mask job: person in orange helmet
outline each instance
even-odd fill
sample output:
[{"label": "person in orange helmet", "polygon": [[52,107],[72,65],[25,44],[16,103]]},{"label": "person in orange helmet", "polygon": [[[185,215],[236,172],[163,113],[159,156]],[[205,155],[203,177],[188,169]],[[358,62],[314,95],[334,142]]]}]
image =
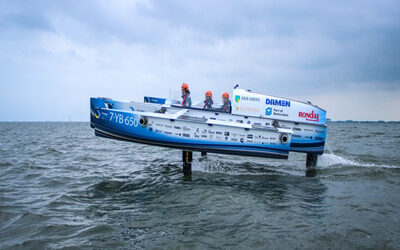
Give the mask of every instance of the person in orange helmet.
[{"label": "person in orange helmet", "polygon": [[224,92],[222,96],[223,101],[223,105],[221,109],[223,112],[227,112],[231,113],[231,101],[229,99],[229,93],[225,92]]},{"label": "person in orange helmet", "polygon": [[211,91],[207,91],[205,94],[205,97],[203,109],[212,109],[213,102],[212,97],[212,93]]},{"label": "person in orange helmet", "polygon": [[185,107],[191,107],[191,99],[190,94],[189,87],[187,83],[183,83],[181,87],[182,95],[183,100],[182,101],[182,105],[180,106]]}]

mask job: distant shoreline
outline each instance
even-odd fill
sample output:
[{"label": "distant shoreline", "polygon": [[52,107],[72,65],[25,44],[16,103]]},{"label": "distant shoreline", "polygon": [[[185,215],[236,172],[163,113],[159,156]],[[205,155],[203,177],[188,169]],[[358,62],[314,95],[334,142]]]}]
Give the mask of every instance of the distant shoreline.
[{"label": "distant shoreline", "polygon": [[[90,123],[90,121],[0,121],[0,123]],[[327,123],[400,123],[400,121],[352,121],[354,120],[337,121],[327,120],[326,124]]]},{"label": "distant shoreline", "polygon": [[400,121],[355,121],[351,120],[339,121],[333,121],[329,120],[329,121],[326,122],[329,123],[400,123]]}]

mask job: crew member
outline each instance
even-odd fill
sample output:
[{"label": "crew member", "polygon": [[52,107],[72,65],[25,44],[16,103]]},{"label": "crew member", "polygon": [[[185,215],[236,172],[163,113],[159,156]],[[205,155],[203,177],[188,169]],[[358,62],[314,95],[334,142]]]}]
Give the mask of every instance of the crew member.
[{"label": "crew member", "polygon": [[222,96],[223,100],[223,105],[221,109],[222,111],[231,113],[231,101],[229,99],[229,94],[226,92],[224,92]]},{"label": "crew member", "polygon": [[211,91],[207,91],[205,94],[205,97],[203,109],[212,109],[213,102],[212,97],[212,93]]},{"label": "crew member", "polygon": [[183,83],[181,87],[182,95],[183,100],[182,101],[182,105],[180,106],[185,107],[191,107],[191,99],[190,94],[189,87],[187,83]]}]

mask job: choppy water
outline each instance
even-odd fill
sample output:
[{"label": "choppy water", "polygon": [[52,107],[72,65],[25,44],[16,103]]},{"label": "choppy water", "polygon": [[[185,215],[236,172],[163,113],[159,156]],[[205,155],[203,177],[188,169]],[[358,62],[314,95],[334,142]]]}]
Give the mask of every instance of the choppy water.
[{"label": "choppy water", "polygon": [[282,249],[305,248],[400,248],[400,124],[330,124],[328,130],[328,142],[330,149],[319,159],[317,177],[305,177],[305,154],[291,153],[289,161],[217,155],[208,155],[206,159],[199,160],[199,153],[194,154],[192,181],[184,180],[181,171],[181,155],[180,151],[111,140],[95,137],[88,123],[0,123],[0,248],[193,248]]}]

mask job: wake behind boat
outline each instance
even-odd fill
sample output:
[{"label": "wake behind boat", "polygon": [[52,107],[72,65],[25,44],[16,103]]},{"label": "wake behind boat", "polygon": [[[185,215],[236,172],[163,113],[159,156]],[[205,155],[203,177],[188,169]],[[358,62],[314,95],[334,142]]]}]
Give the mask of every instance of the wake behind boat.
[{"label": "wake behind boat", "polygon": [[192,157],[192,151],[249,156],[272,158],[287,159],[290,151],[307,153],[307,166],[312,167],[316,165],[317,155],[323,153],[326,135],[326,111],[310,103],[255,93],[241,89],[235,88],[232,93],[232,112],[225,112],[220,109],[202,109],[201,106],[182,107],[179,101],[150,97],[145,97],[143,102],[128,102],[118,101],[107,98],[91,98],[91,125],[97,136],[158,146],[180,149],[184,150],[183,161],[189,163]]}]

